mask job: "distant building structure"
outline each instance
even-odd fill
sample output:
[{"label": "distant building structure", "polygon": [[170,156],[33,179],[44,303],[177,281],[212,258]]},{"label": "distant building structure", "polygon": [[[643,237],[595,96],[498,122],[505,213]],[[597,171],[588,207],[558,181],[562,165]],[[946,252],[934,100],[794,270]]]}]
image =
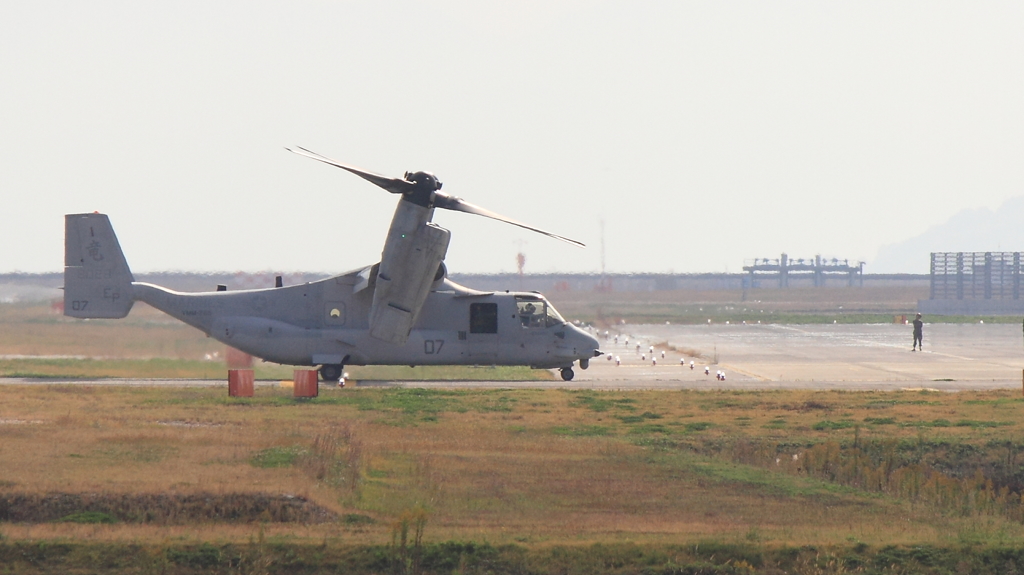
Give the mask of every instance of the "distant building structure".
[{"label": "distant building structure", "polygon": [[1016,315],[1024,313],[1024,302],[1021,297],[1021,252],[932,252],[930,256],[930,299],[919,301],[919,312],[940,315]]},{"label": "distant building structure", "polygon": [[759,258],[745,262],[743,269],[748,275],[749,282],[746,287],[761,287],[761,282],[766,279],[777,280],[779,288],[789,288],[791,279],[810,279],[813,287],[824,287],[828,279],[837,277],[850,286],[858,285],[863,287],[863,272],[864,262],[858,262],[852,266],[847,259],[822,258],[819,254],[812,259],[791,259],[784,252],[779,259]]}]

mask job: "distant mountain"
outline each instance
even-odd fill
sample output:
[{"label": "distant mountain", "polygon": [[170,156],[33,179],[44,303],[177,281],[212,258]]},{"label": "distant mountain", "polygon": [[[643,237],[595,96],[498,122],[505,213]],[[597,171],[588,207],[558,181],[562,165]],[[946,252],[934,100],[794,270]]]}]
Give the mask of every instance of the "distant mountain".
[{"label": "distant mountain", "polygon": [[1009,199],[994,211],[987,208],[969,209],[962,210],[943,223],[930,228],[922,234],[899,243],[883,246],[873,261],[867,265],[865,271],[869,273],[929,273],[930,252],[946,252],[1024,251],[1024,196]]}]

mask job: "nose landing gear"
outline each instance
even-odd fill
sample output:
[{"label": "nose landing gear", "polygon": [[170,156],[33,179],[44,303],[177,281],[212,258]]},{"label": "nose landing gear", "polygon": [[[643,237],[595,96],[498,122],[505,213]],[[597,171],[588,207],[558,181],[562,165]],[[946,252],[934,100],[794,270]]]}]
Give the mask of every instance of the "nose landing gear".
[{"label": "nose landing gear", "polygon": [[571,366],[565,368],[561,368],[560,371],[561,376],[564,381],[571,381],[574,376],[574,372]]}]

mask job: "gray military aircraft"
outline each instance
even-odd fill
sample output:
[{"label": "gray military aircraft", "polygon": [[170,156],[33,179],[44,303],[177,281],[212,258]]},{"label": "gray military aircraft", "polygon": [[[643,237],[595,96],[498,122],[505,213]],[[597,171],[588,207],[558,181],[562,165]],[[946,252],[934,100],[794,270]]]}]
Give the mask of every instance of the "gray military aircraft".
[{"label": "gray military aircraft", "polygon": [[403,179],[387,177],[342,164],[302,148],[288,150],[340,168],[400,196],[379,263],[312,283],[263,289],[185,293],[134,280],[107,215],[99,213],[65,215],[65,315],[80,318],[124,318],[137,300],[147,303],[222,342],[257,357],[284,365],[317,366],[323,380],[340,381],[345,365],[518,365],[560,370],[562,380],[572,380],[574,363],[586,370],[590,359],[601,355],[597,339],[564,320],[541,294],[534,292],[487,292],[468,289],[449,280],[444,261],[451,233],[431,222],[435,208],[459,211],[500,220],[577,245],[581,243],[520,223],[441,192],[442,183],[427,172],[406,173]]}]

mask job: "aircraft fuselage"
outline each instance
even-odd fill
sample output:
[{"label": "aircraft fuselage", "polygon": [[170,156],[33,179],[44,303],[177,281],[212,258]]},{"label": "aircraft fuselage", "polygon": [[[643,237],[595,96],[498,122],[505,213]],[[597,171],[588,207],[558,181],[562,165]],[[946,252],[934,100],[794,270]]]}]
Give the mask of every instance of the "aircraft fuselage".
[{"label": "aircraft fuselage", "polygon": [[[369,335],[369,314],[374,292],[366,284],[372,280],[364,270],[299,285],[258,290],[181,293],[147,283],[132,282],[133,299],[142,301],[228,345],[271,362],[295,365],[343,364],[348,365],[527,365],[539,368],[558,368],[572,365],[577,359],[585,365],[599,347],[595,338],[560,318],[540,294],[513,292],[475,292],[443,278],[429,294],[406,343],[399,345],[382,342]],[[546,317],[526,315],[523,305],[548,310]]]}]

